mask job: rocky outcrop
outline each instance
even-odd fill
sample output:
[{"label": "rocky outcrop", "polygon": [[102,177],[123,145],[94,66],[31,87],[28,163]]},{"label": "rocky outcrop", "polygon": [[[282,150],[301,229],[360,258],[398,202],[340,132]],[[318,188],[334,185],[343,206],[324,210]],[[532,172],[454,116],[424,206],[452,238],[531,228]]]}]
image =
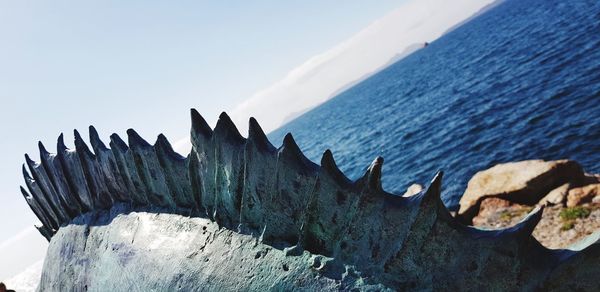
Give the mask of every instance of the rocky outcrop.
[{"label": "rocky outcrop", "polygon": [[[476,215],[471,220],[473,225],[482,228],[506,228],[514,225],[536,206],[546,206],[545,210],[540,222],[536,227],[533,234],[535,238],[548,248],[565,248],[590,235],[600,229],[600,192],[600,184],[595,175],[585,174],[579,171],[576,163],[564,161],[536,162],[520,162],[507,167],[497,166],[493,167],[494,171],[486,170],[479,173],[489,174],[498,173],[498,169],[503,169],[501,177],[516,177],[523,174],[534,173],[536,178],[540,176],[539,171],[543,169],[556,169],[558,165],[569,163],[573,165],[575,175],[565,175],[562,179],[570,179],[546,194],[538,201],[529,201],[525,203],[516,196],[481,196]],[[478,189],[493,189],[497,193],[514,193],[515,185],[527,186],[530,177],[521,177],[522,181],[518,185],[511,181],[505,184],[508,189],[504,190],[489,175],[489,187],[480,175],[478,178],[474,177],[470,182],[477,182]],[[466,193],[473,194],[475,189],[468,189]],[[515,173],[508,173],[511,169]],[[532,167],[531,171],[526,167]],[[465,213],[461,214],[464,219]]]},{"label": "rocky outcrop", "polygon": [[566,183],[551,191],[538,202],[539,205],[560,205],[564,204],[565,201],[571,185],[570,183]]},{"label": "rocky outcrop", "polygon": [[483,226],[495,228],[502,228],[507,226],[511,226],[517,223],[533,209],[530,207],[494,197],[486,198],[482,201],[479,212],[472,220],[474,226]]},{"label": "rocky outcrop", "polygon": [[[116,135],[111,136],[110,149],[101,141],[94,129],[90,127],[91,150],[84,142],[79,133],[75,132],[75,150],[68,149],[60,136],[56,154],[51,154],[40,144],[41,164],[28,158],[24,174],[28,191],[22,188],[24,197],[43,224],[39,230],[50,242],[39,289],[43,291],[88,290],[251,290],[530,290],[543,289],[548,283],[550,273],[580,253],[547,250],[530,235],[541,218],[543,207],[536,208],[510,229],[483,230],[462,224],[451,215],[441,201],[442,173],[436,174],[429,185],[417,194],[405,197],[388,193],[381,186],[383,158],[377,157],[359,180],[351,181],[338,169],[330,151],[325,151],[319,165],[307,159],[288,133],[279,149],[272,145],[254,119],[250,120],[248,138],[242,137],[226,114],[222,114],[213,131],[196,111],[192,111],[192,151],[186,158],[175,153],[164,136],[160,135],[154,145],[149,144],[132,130],[128,131],[128,145]],[[599,261],[593,245],[583,250],[592,258],[584,258],[587,264],[597,269]],[[590,278],[584,285],[598,285],[598,279]]]},{"label": "rocky outcrop", "polygon": [[567,207],[572,207],[583,204],[587,203],[591,203],[596,197],[600,196],[600,184],[596,183],[597,184],[591,184],[575,188],[569,189],[567,196]]},{"label": "rocky outcrop", "polygon": [[535,160],[522,161],[500,164],[475,174],[468,183],[467,188],[460,201],[460,207],[458,215],[464,222],[470,223],[479,211],[481,203],[484,199],[493,197],[521,204],[534,205],[550,191],[568,182],[578,183],[584,179],[584,173],[580,165],[574,161],[566,160],[551,161]]}]

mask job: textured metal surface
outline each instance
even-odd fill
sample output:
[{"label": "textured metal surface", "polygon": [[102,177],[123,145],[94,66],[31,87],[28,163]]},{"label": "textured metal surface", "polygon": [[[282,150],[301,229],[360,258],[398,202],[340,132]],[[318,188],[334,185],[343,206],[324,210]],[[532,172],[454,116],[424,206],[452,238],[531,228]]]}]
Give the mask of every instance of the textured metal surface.
[{"label": "textured metal surface", "polygon": [[[381,186],[383,158],[377,157],[358,181],[351,181],[338,169],[330,151],[324,152],[320,165],[313,163],[304,156],[289,133],[280,148],[273,147],[254,118],[250,120],[248,139],[241,136],[228,116],[223,113],[213,131],[196,111],[192,110],[192,152],[185,158],[176,153],[162,134],[153,146],[128,129],[128,145],[117,135],[111,135],[110,150],[100,140],[94,128],[89,127],[93,153],[75,131],[75,150],[66,149],[61,134],[56,155],[49,154],[40,143],[41,163],[37,164],[27,156],[28,171],[23,169],[28,192],[22,188],[25,198],[43,225],[37,229],[51,241],[40,288],[45,291],[77,286],[96,290],[111,287],[112,276],[103,278],[96,275],[118,275],[119,271],[145,271],[153,277],[139,275],[119,283],[119,287],[176,290],[178,286],[155,286],[159,283],[179,284],[171,278],[181,274],[186,289],[218,288],[237,289],[411,289],[496,289],[501,290],[553,288],[589,288],[598,286],[597,278],[570,282],[570,273],[579,273],[573,261],[584,262],[586,269],[598,268],[598,244],[593,243],[581,252],[547,250],[530,235],[541,217],[542,210],[537,208],[516,226],[501,230],[482,230],[461,224],[451,216],[440,199],[442,174],[437,173],[427,188],[415,196],[403,197],[385,192]],[[144,247],[159,238],[169,239],[179,232],[206,235],[205,225],[211,225],[212,242],[204,244],[214,251],[203,256],[204,264],[188,257],[186,252],[203,252],[202,239],[194,238],[180,243],[187,251],[158,243],[152,253]],[[127,244],[119,233],[127,233],[137,215],[157,231],[148,233],[136,243]],[[119,264],[106,264],[117,252],[110,246],[116,244],[132,251],[131,259]],[[240,262],[264,249],[272,251],[273,258],[256,263]],[[283,278],[281,268],[286,261],[292,261],[297,269]],[[167,213],[165,221],[128,212]],[[255,278],[251,282],[238,271],[248,269]],[[289,281],[279,286],[273,286],[275,281]],[[199,264],[192,270],[188,265]]]}]

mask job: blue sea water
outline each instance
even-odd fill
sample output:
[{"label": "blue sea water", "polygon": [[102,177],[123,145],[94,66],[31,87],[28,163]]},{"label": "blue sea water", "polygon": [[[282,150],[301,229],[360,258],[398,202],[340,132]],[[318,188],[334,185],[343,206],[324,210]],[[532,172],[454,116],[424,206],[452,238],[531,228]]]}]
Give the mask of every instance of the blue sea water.
[{"label": "blue sea water", "polygon": [[600,173],[600,1],[512,0],[503,3],[373,76],[268,135],[272,142],[279,141],[290,131],[307,157],[318,163],[324,150],[331,149],[340,168],[351,178],[358,179],[376,156],[384,156],[383,186],[388,191],[401,195],[414,181],[426,185],[438,169],[444,171],[443,199],[447,206],[455,208],[470,178],[477,172],[499,163],[529,159],[572,159],[581,163],[587,172]]}]

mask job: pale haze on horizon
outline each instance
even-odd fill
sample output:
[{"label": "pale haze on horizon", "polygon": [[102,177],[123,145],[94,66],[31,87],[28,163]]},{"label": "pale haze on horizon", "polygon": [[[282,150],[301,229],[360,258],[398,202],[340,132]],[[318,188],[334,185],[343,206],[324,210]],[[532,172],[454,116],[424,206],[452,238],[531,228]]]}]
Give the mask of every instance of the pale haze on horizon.
[{"label": "pale haze on horizon", "polygon": [[[129,127],[134,127],[152,144],[157,133],[163,132],[173,139],[174,147],[182,153],[189,151],[189,138],[182,138],[189,130],[189,107],[195,107],[213,126],[220,111],[226,110],[245,136],[248,117],[254,116],[267,132],[277,128],[288,118],[324,102],[341,87],[378,69],[410,45],[433,41],[449,28],[472,15],[493,0],[446,0],[404,1],[388,1],[364,11],[361,4],[350,3],[344,13],[353,15],[327,18],[327,13],[317,19],[318,24],[341,28],[319,31],[318,26],[306,20],[306,29],[290,28],[303,35],[313,31],[316,36],[302,36],[296,41],[313,42],[303,47],[294,42],[271,45],[290,52],[265,52],[265,45],[252,45],[253,39],[247,36],[243,44],[251,47],[248,52],[238,52],[242,47],[230,48],[227,39],[236,44],[235,36],[228,35],[223,42],[208,46],[223,49],[216,58],[236,72],[229,76],[225,70],[193,69],[185,61],[192,55],[185,47],[186,23],[176,25],[182,39],[171,37],[167,31],[156,24],[146,37],[181,43],[132,58],[135,65],[120,67],[134,51],[147,45],[145,38],[114,32],[118,38],[135,38],[114,40],[96,28],[102,41],[82,40],[83,44],[65,44],[76,47],[74,59],[54,59],[41,66],[42,73],[51,74],[51,70],[44,72],[44,66],[56,66],[77,71],[76,62],[99,56],[86,53],[90,46],[100,46],[100,57],[116,54],[116,60],[92,62],[79,76],[66,76],[75,79],[59,81],[34,73],[32,78],[16,79],[26,73],[18,70],[19,62],[7,59],[17,72],[0,71],[0,85],[12,84],[3,92],[0,88],[0,98],[10,105],[2,112],[15,108],[8,118],[23,117],[25,121],[2,128],[2,135],[21,138],[1,151],[11,163],[1,169],[0,199],[10,210],[0,215],[0,260],[12,263],[21,270],[39,260],[47,245],[31,226],[35,219],[17,190],[21,182],[19,165],[25,151],[37,158],[35,140],[39,139],[50,145],[59,133],[74,128],[82,129],[94,122],[104,140],[112,131],[121,134]],[[211,29],[215,36],[202,35],[207,40],[219,40],[219,34],[235,33],[238,28],[215,20]],[[59,46],[52,45],[38,58],[63,56]],[[6,28],[0,30],[0,37],[5,34],[31,45],[27,36],[18,36]],[[234,70],[241,56],[247,59],[256,55],[255,63],[239,64],[239,72]],[[181,12],[170,8],[163,12],[158,7],[151,16],[173,13],[172,17]],[[58,37],[74,42],[78,41],[78,31],[65,36],[62,31]],[[136,15],[131,21],[152,24],[153,18]],[[0,266],[0,280],[16,273]],[[38,97],[44,93],[35,91],[38,81],[51,98]],[[128,54],[119,51],[120,42],[130,43],[134,48],[124,47]],[[105,14],[114,17],[123,16],[103,6]],[[264,30],[271,26],[255,24],[251,29]],[[229,10],[217,5],[207,5],[206,9]],[[274,38],[269,34],[255,33],[256,38]],[[306,13],[318,9],[319,4],[312,3]],[[76,97],[88,92],[89,99],[77,104],[83,97]],[[217,65],[209,61],[200,60],[197,65]],[[115,29],[129,20],[116,20]],[[278,28],[272,22],[273,30],[286,29],[285,24]],[[120,108],[113,111],[103,101]],[[190,47],[200,49],[203,43],[195,43]],[[43,32],[45,28],[35,28],[33,34]],[[230,83],[239,79],[239,89]],[[328,1],[325,10],[336,6]],[[166,53],[165,59],[151,59]],[[192,22],[192,13],[183,20]],[[59,98],[61,94],[71,95],[63,100]],[[224,13],[245,14],[238,10]],[[280,9],[297,9],[297,7],[276,7]],[[152,117],[158,113],[164,113],[164,117]],[[283,21],[283,16],[269,21]],[[157,17],[164,22],[169,17]],[[164,79],[165,85],[156,84]],[[133,11],[140,7],[127,7]],[[146,70],[159,70],[149,74]],[[64,28],[53,23],[56,29]],[[217,54],[208,49],[207,54]],[[27,89],[17,88],[17,83]],[[92,17],[91,22],[101,21]],[[200,96],[212,96],[206,100]],[[104,99],[101,94],[111,96]],[[109,76],[112,71],[117,77]]]},{"label": "pale haze on horizon", "polygon": [[52,153],[58,136],[63,131],[68,148],[73,146],[73,129],[77,129],[86,137],[88,125],[94,125],[105,143],[111,133],[117,133],[126,140],[125,130],[133,128],[152,144],[159,133],[163,133],[173,141],[188,134],[190,127],[189,108],[196,108],[213,124],[221,111],[230,109],[259,90],[281,78],[285,73],[312,56],[333,46],[387,13],[406,0],[381,0],[365,6],[358,0],[345,1],[343,7],[336,1],[303,1],[299,3],[263,0],[255,1],[181,1],[176,4],[164,1],[118,1],[114,0],[68,1],[14,1],[0,0],[0,95],[0,132],[4,139],[0,146],[1,161],[0,176],[0,261],[10,265],[0,265],[0,281],[33,263],[31,257],[45,253],[42,238],[32,226],[37,221],[19,191],[19,185],[24,184],[21,172],[24,153],[29,153],[33,159],[38,160],[37,142],[41,140]]},{"label": "pale haze on horizon", "polygon": [[387,63],[393,57],[409,46],[435,40],[449,28],[472,15],[493,0],[483,0],[479,1],[465,0],[446,1],[438,0],[422,0],[408,2],[365,28],[349,39],[321,54],[314,56],[298,67],[288,73],[283,79],[260,91],[234,108],[231,112],[232,118],[244,133],[247,129],[246,121],[252,116],[257,119],[265,131],[269,132],[283,125],[289,115],[309,109],[328,100],[338,89]]},{"label": "pale haze on horizon", "polygon": [[[454,1],[432,0],[408,1],[383,17],[378,19],[351,37],[328,50],[312,57],[299,66],[288,72],[286,76],[268,87],[258,91],[248,99],[240,103],[228,113],[242,134],[246,134],[248,127],[248,119],[252,117],[256,118],[265,132],[271,132],[286,123],[290,117],[314,107],[328,100],[342,87],[386,65],[391,59],[413,45],[434,41],[450,28],[478,12],[482,8],[495,1],[491,0],[458,0]],[[175,142],[175,149],[187,154],[192,147],[188,136]],[[272,141],[275,145],[281,141]]]}]

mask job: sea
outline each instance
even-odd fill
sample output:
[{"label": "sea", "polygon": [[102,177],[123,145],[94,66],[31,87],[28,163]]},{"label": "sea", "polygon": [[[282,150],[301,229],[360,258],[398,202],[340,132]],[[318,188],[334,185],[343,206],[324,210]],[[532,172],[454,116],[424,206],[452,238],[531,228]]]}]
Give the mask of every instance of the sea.
[{"label": "sea", "polygon": [[385,158],[382,182],[385,190],[401,196],[412,183],[428,184],[438,169],[444,171],[442,198],[449,209],[456,209],[469,180],[475,173],[500,163],[532,159],[570,159],[578,161],[588,173],[600,173],[600,1],[507,0],[465,24],[447,33],[423,48],[354,86],[269,134],[270,140],[278,144],[286,133],[291,132],[306,156],[318,163],[325,149],[331,149],[340,168],[353,180],[361,177],[373,159],[378,156]]}]

